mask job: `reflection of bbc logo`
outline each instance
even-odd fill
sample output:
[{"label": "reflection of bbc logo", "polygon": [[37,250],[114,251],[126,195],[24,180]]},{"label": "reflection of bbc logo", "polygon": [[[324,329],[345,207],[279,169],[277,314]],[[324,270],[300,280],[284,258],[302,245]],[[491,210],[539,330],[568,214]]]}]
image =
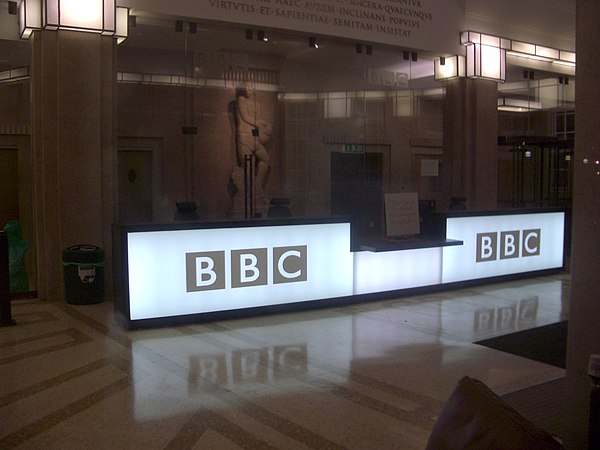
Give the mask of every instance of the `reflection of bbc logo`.
[{"label": "reflection of bbc logo", "polygon": [[523,257],[535,256],[540,254],[541,233],[541,229],[520,230],[485,233],[478,233],[477,237],[476,262],[482,262],[509,259]]},{"label": "reflection of bbc logo", "polygon": [[[187,292],[192,292],[221,289],[226,289],[226,251],[213,251],[211,252],[202,252],[186,253],[186,278]],[[233,250],[229,253],[231,270],[229,275],[231,288],[235,288],[268,285],[269,261],[267,248],[250,249]],[[271,268],[273,284],[307,281],[307,246],[297,246],[273,247],[271,254]]]}]

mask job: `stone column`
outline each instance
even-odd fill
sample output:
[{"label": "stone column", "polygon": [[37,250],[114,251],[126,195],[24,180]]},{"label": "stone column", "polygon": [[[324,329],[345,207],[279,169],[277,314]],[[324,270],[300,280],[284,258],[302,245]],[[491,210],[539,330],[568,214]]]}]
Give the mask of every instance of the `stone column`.
[{"label": "stone column", "polygon": [[444,111],[443,151],[444,203],[442,209],[447,207],[452,196],[464,196],[469,210],[497,210],[497,158],[498,148],[497,144],[498,124],[497,99],[497,83],[493,81],[461,78],[447,81]]},{"label": "stone column", "polygon": [[[97,34],[69,31],[35,31],[32,43],[32,116],[34,199],[33,203],[38,257],[38,291],[40,300],[63,300],[62,249],[75,244],[93,244],[104,248],[110,263],[111,229],[115,209],[113,177],[116,162],[114,114],[115,96],[115,43],[113,38]],[[110,280],[110,269],[105,277]]]},{"label": "stone column", "polygon": [[598,119],[600,115],[600,90],[597,85],[600,78],[600,62],[598,47],[600,40],[600,2],[587,0],[576,0],[576,45],[577,63],[576,86],[576,135],[575,146],[571,281],[567,354],[566,399],[566,444],[569,449],[587,449],[590,382],[587,372],[590,353],[600,354],[600,174],[600,166],[594,163],[600,159],[600,135],[598,131]]}]

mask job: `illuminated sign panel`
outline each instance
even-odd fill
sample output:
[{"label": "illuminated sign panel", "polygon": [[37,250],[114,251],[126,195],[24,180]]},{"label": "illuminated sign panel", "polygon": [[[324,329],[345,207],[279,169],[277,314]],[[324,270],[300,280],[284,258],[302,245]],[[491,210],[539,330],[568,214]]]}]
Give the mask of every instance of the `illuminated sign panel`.
[{"label": "illuminated sign panel", "polygon": [[116,305],[126,322],[196,315],[396,291],[563,268],[565,212],[537,212],[533,213],[479,215],[446,217],[446,239],[434,240],[416,248],[409,243],[362,246],[360,251],[352,252],[350,223],[330,222],[275,225],[268,221],[226,229],[227,224],[215,224],[213,228],[179,229],[136,227],[120,228],[126,247],[124,273],[126,295]]},{"label": "illuminated sign panel", "polygon": [[439,246],[430,248],[380,252],[363,251],[354,253],[354,293],[357,295],[413,288],[418,287],[437,285],[441,283],[442,261],[442,250]]},{"label": "illuminated sign panel", "polygon": [[442,283],[446,283],[558,268],[563,267],[564,233],[564,213],[560,212],[545,213],[481,216],[448,218],[446,224],[446,238],[464,241],[463,246],[445,247],[443,253]]},{"label": "illuminated sign panel", "polygon": [[130,319],[135,320],[223,311],[348,296],[353,294],[353,258],[350,248],[350,223],[327,223],[321,224],[182,230],[128,232],[127,237]]}]

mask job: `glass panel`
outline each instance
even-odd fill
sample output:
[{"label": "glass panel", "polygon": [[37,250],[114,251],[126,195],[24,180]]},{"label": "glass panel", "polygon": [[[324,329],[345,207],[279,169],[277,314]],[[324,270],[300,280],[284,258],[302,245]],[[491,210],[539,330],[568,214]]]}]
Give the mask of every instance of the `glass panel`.
[{"label": "glass panel", "polygon": [[[171,219],[176,203],[194,203],[200,218],[267,216],[272,209],[281,213],[283,205],[295,216],[325,216],[341,214],[353,217],[359,234],[383,235],[385,231],[383,198],[386,192],[420,191],[424,197],[439,190],[439,183],[422,176],[414,155],[424,149],[441,149],[442,132],[443,90],[433,79],[433,57],[382,45],[374,45],[329,37],[314,37],[278,30],[260,30],[261,40],[256,30],[233,25],[201,24],[193,34],[186,23],[176,24],[172,20],[138,17],[135,30],[118,48],[119,127],[121,135],[164,135],[163,176],[157,207],[163,211],[156,216]],[[138,31],[146,37],[138,42]],[[226,51],[221,42],[229,42]]]}]

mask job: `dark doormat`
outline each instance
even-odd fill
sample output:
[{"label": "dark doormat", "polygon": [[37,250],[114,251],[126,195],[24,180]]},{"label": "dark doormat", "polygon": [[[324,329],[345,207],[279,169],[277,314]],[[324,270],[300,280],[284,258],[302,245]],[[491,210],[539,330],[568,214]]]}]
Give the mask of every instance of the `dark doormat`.
[{"label": "dark doormat", "polygon": [[566,353],[568,320],[556,323],[493,338],[474,342],[477,344],[545,363],[562,368],[566,368]]},{"label": "dark doormat", "polygon": [[564,437],[564,411],[565,389],[565,378],[563,377],[502,395],[501,398],[505,401],[522,415],[539,427],[556,436]]}]

